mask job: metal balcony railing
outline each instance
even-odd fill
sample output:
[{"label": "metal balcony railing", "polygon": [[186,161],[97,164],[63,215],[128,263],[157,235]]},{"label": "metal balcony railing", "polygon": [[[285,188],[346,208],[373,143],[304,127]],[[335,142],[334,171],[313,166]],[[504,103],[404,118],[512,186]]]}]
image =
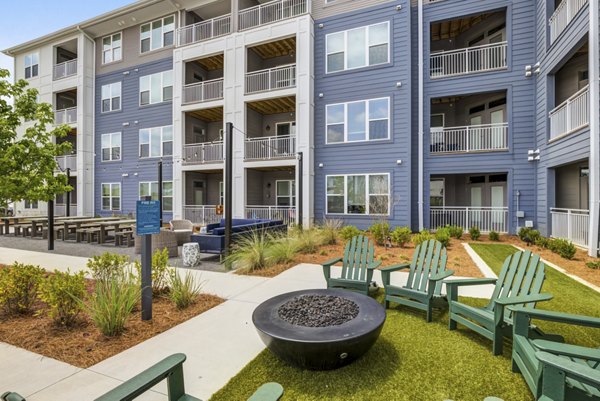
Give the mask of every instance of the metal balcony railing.
[{"label": "metal balcony railing", "polygon": [[275,0],[262,4],[241,10],[238,14],[238,28],[240,31],[263,25],[298,16],[309,12],[309,0]]},{"label": "metal balcony railing", "polygon": [[214,163],[219,163],[223,161],[223,141],[213,142],[184,145],[183,165],[188,165]]},{"label": "metal balcony railing", "polygon": [[245,93],[248,94],[272,90],[290,88],[296,86],[296,63],[288,65],[247,73],[245,79]]},{"label": "metal balcony railing", "polygon": [[553,43],[557,39],[579,12],[588,2],[588,0],[563,0],[556,9],[549,19],[550,37],[550,43]]},{"label": "metal balcony railing", "polygon": [[63,109],[55,111],[55,125],[66,124],[72,124],[77,122],[77,107],[73,107],[71,108]]},{"label": "metal balcony railing", "polygon": [[589,124],[589,86],[586,86],[574,94],[555,108],[549,113],[550,123],[550,140],[554,139],[575,131]]},{"label": "metal balcony railing", "polygon": [[501,233],[508,233],[508,207],[460,207],[456,206],[436,207],[431,206],[430,209],[430,228],[434,230],[445,227],[447,225],[456,225],[467,230],[471,227],[476,226],[483,232],[495,231]]},{"label": "metal balcony railing", "polygon": [[261,137],[253,138],[248,138],[245,142],[245,160],[262,160],[279,159],[292,158],[296,157],[296,135],[286,135],[284,136]]},{"label": "metal balcony railing", "polygon": [[223,16],[218,17],[186,26],[177,29],[177,46],[183,46],[207,40],[229,34],[231,31],[231,13]]},{"label": "metal balcony railing", "polygon": [[587,248],[589,244],[588,242],[589,220],[589,210],[578,209],[552,208],[550,209],[552,225],[551,236],[555,238],[561,238],[569,240],[575,244]]},{"label": "metal balcony railing", "polygon": [[430,152],[433,154],[448,153],[459,153],[480,152],[503,151],[508,150],[508,123],[477,125],[457,127],[432,128],[430,134]]},{"label": "metal balcony railing", "polygon": [[430,55],[430,78],[441,78],[483,72],[493,71],[507,68],[507,42],[496,43],[477,46],[454,50],[438,52]]},{"label": "metal balcony railing", "polygon": [[185,85],[183,88],[183,104],[189,104],[221,99],[223,98],[223,78],[219,78],[217,79]]},{"label": "metal balcony railing", "polygon": [[296,223],[296,212],[297,210],[295,206],[266,206],[253,205],[245,207],[245,218],[256,219],[283,220],[284,224],[291,225]]},{"label": "metal balcony railing", "polygon": [[205,225],[219,222],[223,216],[216,214],[216,205],[184,205],[183,208],[184,214],[184,218],[191,221],[196,224],[200,224]]},{"label": "metal balcony railing", "polygon": [[77,59],[73,59],[59,64],[56,64],[53,68],[53,80],[57,80],[71,76],[76,75],[77,73]]}]

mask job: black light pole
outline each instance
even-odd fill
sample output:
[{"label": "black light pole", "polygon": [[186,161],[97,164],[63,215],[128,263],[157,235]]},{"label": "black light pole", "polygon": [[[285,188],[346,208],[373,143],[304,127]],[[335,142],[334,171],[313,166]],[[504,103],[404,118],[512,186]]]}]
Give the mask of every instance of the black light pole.
[{"label": "black light pole", "polygon": [[158,162],[158,198],[160,205],[160,225],[162,228],[163,222],[163,195],[162,191],[163,183],[163,165],[162,160]]},{"label": "black light pole", "polygon": [[303,152],[297,152],[298,160],[298,181],[297,185],[298,189],[297,203],[298,213],[297,211],[298,217],[298,225],[300,229],[302,229],[303,215]]},{"label": "black light pole", "polygon": [[232,141],[233,135],[233,124],[229,122],[226,125],[225,148],[226,146],[225,159],[226,163],[225,168],[225,203],[224,207],[225,219],[225,235],[224,239],[225,251],[225,256],[228,256],[230,252],[232,224],[232,186],[233,170],[232,172],[233,164],[233,145]]},{"label": "black light pole", "polygon": [[50,251],[54,250],[54,200],[52,199],[47,202],[48,212],[48,233],[47,237],[48,241],[48,250]]},{"label": "black light pole", "polygon": [[[70,215],[70,199],[71,201],[70,195],[70,191],[67,191],[66,194],[66,209],[65,214],[66,212],[66,217],[69,217]],[[67,184],[68,186],[70,182],[70,168],[66,168]]]},{"label": "black light pole", "polygon": [[[152,235],[141,235],[141,263],[142,267],[141,276],[141,305],[142,303],[141,317],[143,321],[152,320]],[[144,196],[142,200],[149,201],[151,200],[151,196]]]}]

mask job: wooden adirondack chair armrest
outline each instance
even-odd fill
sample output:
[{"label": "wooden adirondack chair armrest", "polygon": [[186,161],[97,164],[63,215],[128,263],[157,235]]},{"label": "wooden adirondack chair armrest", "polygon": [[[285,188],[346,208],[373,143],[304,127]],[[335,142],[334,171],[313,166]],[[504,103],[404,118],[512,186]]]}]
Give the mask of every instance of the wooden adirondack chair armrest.
[{"label": "wooden adirondack chair armrest", "polygon": [[451,270],[447,270],[443,272],[429,277],[429,280],[435,282],[442,280],[453,275],[455,271]]},{"label": "wooden adirondack chair armrest", "polygon": [[444,284],[449,287],[450,286],[454,287],[465,286],[482,285],[491,284],[495,284],[497,280],[496,278],[482,278],[478,279],[476,278],[474,279],[459,279],[443,280]]},{"label": "wooden adirondack chair armrest", "polygon": [[344,259],[341,257],[336,257],[338,258],[334,258],[323,263],[322,264],[323,267],[327,266],[328,267],[332,266],[333,265],[342,261]]},{"label": "wooden adirondack chair armrest", "polygon": [[600,361],[600,349],[595,348],[591,348],[545,340],[537,339],[539,340],[531,340],[534,346],[540,351],[541,351],[553,354],[595,361]]},{"label": "wooden adirondack chair armrest", "polygon": [[512,306],[508,308],[515,314],[527,314],[530,318],[556,322],[598,328],[600,328],[600,318],[551,311],[549,311],[540,309],[517,307]]},{"label": "wooden adirondack chair armrest", "polygon": [[494,300],[497,304],[505,306],[509,305],[524,304],[532,302],[537,302],[546,301],[551,299],[554,297],[550,294],[546,293],[530,295],[510,297]]},{"label": "wooden adirondack chair armrest", "polygon": [[376,269],[378,267],[382,264],[382,261],[378,260],[371,262],[367,267],[367,269],[372,270]]},{"label": "wooden adirondack chair armrest", "polygon": [[585,365],[577,363],[571,361],[546,352],[539,351],[535,353],[537,359],[546,366],[550,366],[561,371],[565,372],[566,376],[590,383],[594,383],[600,385],[600,371],[597,370]]},{"label": "wooden adirondack chair armrest", "polygon": [[397,265],[392,265],[381,269],[382,272],[391,272],[400,270],[408,268],[410,268],[410,264],[395,264]]}]

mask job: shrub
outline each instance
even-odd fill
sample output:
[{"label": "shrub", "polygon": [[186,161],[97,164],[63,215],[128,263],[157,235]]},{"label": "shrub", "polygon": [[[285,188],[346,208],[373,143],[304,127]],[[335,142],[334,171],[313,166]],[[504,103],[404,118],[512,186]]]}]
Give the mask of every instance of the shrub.
[{"label": "shrub", "polygon": [[357,227],[350,225],[341,228],[339,232],[341,238],[346,242],[352,239],[353,237],[361,234],[361,229],[360,231]]},{"label": "shrub", "polygon": [[546,248],[550,249],[551,245],[551,240],[545,237],[540,236],[535,242],[535,245],[538,246],[542,248]]},{"label": "shrub", "polygon": [[292,237],[292,241],[297,251],[302,253],[309,254],[316,253],[319,246],[323,244],[323,237],[320,231],[316,229],[312,228],[311,229],[303,230],[298,232]]},{"label": "shrub", "polygon": [[55,270],[54,274],[50,275],[41,283],[40,290],[40,299],[46,303],[49,307],[48,314],[57,325],[70,326],[75,322],[82,308],[81,303],[77,300],[85,298],[86,292],[85,273],[82,271],[72,274],[68,271],[65,273]]},{"label": "shrub", "polygon": [[8,313],[26,313],[31,312],[34,302],[36,301],[40,284],[44,276],[44,270],[39,267],[31,265],[25,265],[16,262],[12,265],[4,268],[0,270],[0,303]]},{"label": "shrub", "polygon": [[396,227],[390,234],[391,239],[393,243],[401,247],[402,247],[411,240],[412,231],[409,227],[405,226],[406,227]]},{"label": "shrub", "polygon": [[600,261],[594,261],[592,262],[587,262],[586,265],[588,267],[595,270],[600,270]]},{"label": "shrub", "polygon": [[128,270],[127,268],[130,262],[129,257],[125,255],[121,255],[107,252],[99,256],[94,256],[87,261],[87,266],[91,273],[93,278],[97,281],[103,283],[113,280],[120,280],[124,278],[124,276]]},{"label": "shrub", "polygon": [[292,239],[287,237],[283,237],[273,241],[273,242],[267,249],[267,260],[275,264],[280,263],[286,263],[291,262],[294,258],[296,254],[297,250],[297,246],[296,242]]},{"label": "shrub", "polygon": [[448,229],[449,235],[453,238],[457,239],[461,239],[464,232],[464,228],[456,225],[449,225],[445,227]]},{"label": "shrub", "polygon": [[188,270],[182,278],[174,268],[170,273],[170,288],[169,297],[175,304],[179,310],[185,309],[197,301],[196,300],[200,293],[202,287],[202,283],[197,283],[195,278],[191,271]]},{"label": "shrub", "polygon": [[441,228],[436,231],[435,235],[435,239],[441,243],[443,247],[447,248],[449,244],[450,240],[450,233],[448,228]]},{"label": "shrub", "polygon": [[566,259],[573,259],[576,253],[576,248],[570,241],[563,239],[557,239],[559,238],[550,240],[549,248],[553,252],[558,254],[562,257]]},{"label": "shrub", "polygon": [[519,230],[518,234],[519,238],[523,241],[527,243],[528,245],[537,243],[538,239],[541,237],[540,232],[529,227],[523,227]]},{"label": "shrub", "polygon": [[421,243],[429,240],[433,238],[432,234],[427,230],[423,229],[418,233],[414,234],[411,239],[414,245],[417,246],[421,244]]},{"label": "shrub", "polygon": [[[167,248],[163,248],[162,250],[158,249],[153,253],[152,258],[151,276],[152,278],[152,289],[153,293],[158,295],[167,291],[168,289],[168,261],[169,257]],[[139,261],[135,261],[135,266],[138,276],[141,281],[141,264]]]},{"label": "shrub", "polygon": [[480,238],[481,234],[479,227],[475,226],[473,226],[469,228],[469,235],[472,240],[476,241]]},{"label": "shrub", "polygon": [[387,242],[387,240],[390,235],[390,228],[389,223],[385,222],[378,222],[369,227],[369,231],[372,235],[377,245],[384,246]]},{"label": "shrub", "polygon": [[225,260],[226,265],[235,267],[239,272],[244,273],[266,268],[269,264],[267,256],[267,251],[271,243],[271,239],[266,233],[253,231],[251,235],[246,235],[240,238],[232,252]]},{"label": "shrub", "polygon": [[492,230],[492,231],[489,232],[489,239],[492,241],[498,241],[500,240],[500,236],[498,232]]},{"label": "shrub", "polygon": [[321,233],[324,245],[333,245],[337,243],[338,232],[341,227],[343,223],[341,220],[331,219],[325,219],[321,228]]}]

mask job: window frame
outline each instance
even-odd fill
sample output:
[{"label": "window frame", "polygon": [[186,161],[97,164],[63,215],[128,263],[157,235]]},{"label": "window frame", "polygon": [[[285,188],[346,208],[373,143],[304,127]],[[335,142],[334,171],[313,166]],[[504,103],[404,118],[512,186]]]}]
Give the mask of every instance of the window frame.
[{"label": "window frame", "polygon": [[[173,47],[175,43],[176,19],[175,14],[171,14],[148,22],[140,25],[139,32],[140,35],[139,44],[140,55],[144,55],[153,52],[170,47]],[[156,21],[161,21],[161,46],[153,49],[152,46],[153,41],[152,34],[152,26]],[[150,33],[148,38],[150,41],[149,50],[143,51],[142,41],[146,39],[141,36],[145,33],[142,30],[144,26],[150,26]],[[173,32],[173,44],[164,46],[164,35],[169,32]],[[173,31],[164,31],[164,27],[165,25],[164,20],[169,18],[173,18]]]},{"label": "window frame", "polygon": [[[434,181],[440,181],[442,184],[442,195],[441,197],[442,201],[442,205],[440,206],[432,206],[435,207],[440,207],[444,208],[446,206],[445,203],[445,178],[441,177],[442,178],[430,178],[429,189],[429,207],[432,207],[431,198],[432,198],[431,191],[431,182]],[[435,196],[435,198],[440,198],[439,196]]]},{"label": "window frame", "polygon": [[[101,211],[120,211],[122,208],[122,188],[121,183],[117,183],[113,182],[114,183],[101,183],[100,193],[101,197]],[[114,210],[113,206],[113,199],[118,198],[115,196],[113,196],[113,186],[118,186],[119,190],[119,197],[118,195],[119,203],[119,208]],[[109,195],[104,197],[103,193],[103,188],[105,185],[109,185]],[[110,206],[109,210],[104,208],[104,201],[105,197],[109,199]]]},{"label": "window frame", "polygon": [[[35,52],[27,54],[24,57],[24,78],[26,79],[30,79],[35,78],[39,76],[39,63],[40,61],[39,56],[39,52]],[[28,67],[27,62],[28,57],[31,58],[31,63]],[[27,69],[30,68],[30,75],[31,76],[27,77]],[[35,75],[33,73],[34,66],[37,66],[37,69]],[[34,55],[36,57],[37,61],[36,63],[33,63],[33,59]]]},{"label": "window frame", "polygon": [[[391,178],[390,173],[357,173],[355,174],[329,174],[325,176],[325,214],[328,215],[351,216],[391,216]],[[365,213],[348,213],[348,177],[350,177],[361,176],[365,177]],[[387,176],[387,195],[388,201],[387,212],[386,214],[376,213],[371,213],[370,196],[385,196],[385,194],[370,194],[370,182],[371,176]],[[332,177],[344,177],[344,183],[343,195],[344,203],[344,212],[330,212],[328,206],[328,200],[329,196],[342,196],[338,194],[327,194],[327,187],[328,179]]]},{"label": "window frame", "polygon": [[[277,207],[296,207],[296,194],[295,179],[291,179],[287,180],[275,180],[275,202]],[[287,182],[289,186],[290,193],[287,195],[278,195],[279,183],[283,182]],[[288,199],[290,205],[279,205],[279,198]]]},{"label": "window frame", "polygon": [[[325,42],[325,74],[331,74],[354,70],[369,67],[388,64],[390,63],[391,49],[391,38],[390,31],[391,25],[389,20],[372,24],[357,27],[342,31],[333,32],[326,35]],[[348,68],[348,32],[359,30],[361,29],[365,29],[365,41],[364,54],[366,62],[365,65],[356,67]],[[379,63],[372,64],[370,58],[370,53],[369,51],[370,47],[383,44],[384,42],[373,45],[370,45],[370,29],[375,26],[385,24],[387,28],[387,61]],[[335,52],[329,53],[328,48],[330,36],[334,35],[343,33],[343,54],[344,64],[342,69],[334,71],[330,71],[329,64],[329,55],[339,53],[341,52]]]},{"label": "window frame", "polygon": [[[164,143],[171,142],[171,150],[173,151],[173,125],[169,125],[165,126],[143,128],[139,129],[138,138],[138,154],[140,159],[146,159],[164,157],[172,157],[173,153],[169,155],[164,155]],[[152,155],[151,151],[152,147],[152,137],[151,130],[154,129],[161,129],[160,151],[160,155]],[[167,141],[164,140],[164,129],[171,127],[171,139]],[[148,131],[148,143],[142,143],[141,136],[143,131]],[[148,152],[148,156],[142,156],[142,144],[147,144],[149,149]]]},{"label": "window frame", "polygon": [[24,200],[24,209],[31,209],[29,210],[38,209],[39,207],[39,202],[37,201]]},{"label": "window frame", "polygon": [[[107,113],[114,112],[122,110],[122,81],[117,81],[112,83],[101,85],[101,100],[100,104],[101,108],[101,113]],[[119,96],[112,96],[113,86],[116,86],[118,83],[119,89]],[[119,109],[113,109],[113,100],[119,97]],[[102,92],[105,87],[108,87],[109,94],[109,98],[104,98]],[[110,106],[109,110],[104,110],[104,100],[109,100],[109,104]]]},{"label": "window frame", "polygon": [[[167,180],[163,181],[162,196],[163,201],[161,205],[163,212],[169,212],[169,213],[173,212],[173,205],[174,207],[173,200],[174,197],[173,192],[173,180]],[[140,181],[138,184],[138,199],[142,201],[142,196],[152,196],[152,186],[156,184],[157,190],[157,196],[158,194],[158,181]],[[171,195],[166,197],[164,193],[165,189],[164,185],[168,183],[171,185]],[[164,198],[171,198],[171,209],[164,209]],[[150,191],[149,195],[142,195],[142,184],[147,184]],[[159,200],[158,199],[151,199],[153,200]]]},{"label": "window frame", "polygon": [[[123,31],[119,31],[109,35],[107,35],[101,38],[102,65],[106,65],[121,61],[123,60]],[[111,43],[110,44],[110,49],[104,50],[104,39],[110,38]],[[116,47],[112,44],[115,42],[114,36],[120,35],[120,42],[121,42],[120,46]],[[107,62],[105,58],[106,51],[111,53],[112,60]],[[117,60],[114,55],[116,49],[120,49],[120,56]]]},{"label": "window frame", "polygon": [[[139,81],[138,96],[139,106],[144,107],[164,103],[168,102],[172,102],[173,98],[173,90],[174,86],[173,77],[173,70],[167,70],[159,72],[142,76],[140,76]],[[160,75],[160,101],[156,102],[152,102],[152,76],[156,75]],[[142,93],[147,92],[142,90],[142,79],[148,79],[148,103],[142,103]],[[171,73],[171,86],[164,86],[164,77],[166,73]],[[164,98],[164,89],[170,87],[171,87],[171,98],[166,100]]]},{"label": "window frame", "polygon": [[[106,133],[101,135],[101,162],[122,161],[122,132],[113,132],[111,133]],[[110,147],[106,148],[102,146],[103,140],[105,136],[110,136]],[[119,147],[119,158],[113,158],[113,149]],[[110,149],[109,156],[110,154],[110,158],[106,160],[104,158],[104,149]],[[118,146],[115,146],[113,137],[118,134],[119,136]]]},{"label": "window frame", "polygon": [[[381,141],[387,141],[391,139],[391,97],[378,97],[380,98],[365,99],[353,101],[328,104],[325,107],[325,145],[336,145],[350,143],[372,142]],[[360,103],[365,102],[365,139],[348,141],[348,105],[353,104]],[[387,138],[379,138],[371,139],[370,124],[371,121],[378,121],[385,120],[382,118],[374,119],[370,119],[370,102],[378,101],[381,100],[387,100]],[[327,122],[328,118],[328,111],[330,107],[338,106],[343,105],[344,109],[344,117],[343,121],[344,129],[344,136],[343,141],[333,142],[329,142],[328,129],[330,125],[338,125],[341,123],[334,123],[330,124]]]}]

